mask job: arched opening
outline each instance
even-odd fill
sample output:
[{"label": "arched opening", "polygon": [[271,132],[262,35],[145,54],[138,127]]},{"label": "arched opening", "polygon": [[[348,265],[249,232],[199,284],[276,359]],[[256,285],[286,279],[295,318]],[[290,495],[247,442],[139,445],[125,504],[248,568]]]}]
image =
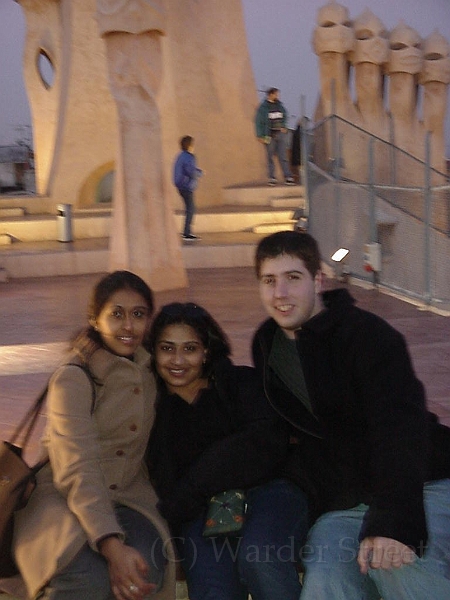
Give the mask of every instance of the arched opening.
[{"label": "arched opening", "polygon": [[115,170],[111,170],[105,174],[99,182],[97,188],[95,198],[95,203],[100,204],[111,203],[113,199],[114,180],[115,174]]},{"label": "arched opening", "polygon": [[92,171],[81,186],[77,203],[77,207],[91,208],[101,206],[105,208],[112,203],[114,183],[115,165],[113,160],[103,164]]}]

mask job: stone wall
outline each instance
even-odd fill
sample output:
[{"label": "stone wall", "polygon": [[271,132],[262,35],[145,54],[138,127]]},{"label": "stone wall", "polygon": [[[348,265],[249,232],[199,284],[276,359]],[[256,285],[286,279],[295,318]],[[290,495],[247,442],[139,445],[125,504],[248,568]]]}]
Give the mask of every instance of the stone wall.
[{"label": "stone wall", "polygon": [[[264,178],[265,156],[254,137],[253,118],[258,102],[247,46],[241,0],[229,0],[225,3],[214,0],[199,0],[193,4],[184,0],[164,0],[166,26],[162,40],[163,68],[157,101],[161,124],[164,191],[166,200],[176,207],[182,206],[171,182],[172,162],[179,149],[179,138],[191,134],[196,140],[196,151],[199,163],[205,172],[197,193],[198,206],[221,204],[221,187]],[[94,179],[104,176],[105,166],[115,162],[118,144],[118,125],[116,105],[111,95],[108,79],[104,41],[100,35],[96,14],[96,0],[19,0],[26,18],[27,30],[24,60],[24,73],[32,117],[38,193],[54,198],[54,203],[67,202],[79,206],[88,206],[96,200],[85,192],[96,188]],[[43,81],[38,68],[40,54],[52,64],[54,73],[52,85],[48,85]]]}]

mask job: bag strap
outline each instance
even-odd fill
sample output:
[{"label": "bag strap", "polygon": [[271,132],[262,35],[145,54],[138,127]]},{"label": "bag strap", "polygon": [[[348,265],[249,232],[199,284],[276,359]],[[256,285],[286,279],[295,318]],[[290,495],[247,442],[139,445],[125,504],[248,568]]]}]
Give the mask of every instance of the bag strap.
[{"label": "bag strap", "polygon": [[22,419],[10,439],[10,444],[14,444],[21,434],[24,429],[25,433],[23,437],[22,448],[25,447],[35,426],[37,418],[39,415],[40,410],[44,403],[48,390],[48,383],[34,403]]},{"label": "bag strap", "polygon": [[[23,450],[26,446],[34,429],[38,417],[41,409],[45,401],[48,391],[48,382],[44,389],[27,412],[20,422],[9,441],[10,444],[14,444],[24,430],[25,432],[21,446]],[[86,364],[82,363],[66,363],[67,366],[76,366],[82,369],[88,378],[91,385],[92,394],[91,411],[91,416],[95,410],[96,394],[95,381],[93,376]]]},{"label": "bag strap", "polygon": [[94,413],[96,400],[96,389],[95,384],[98,383],[95,379],[89,368],[86,363],[74,363],[66,363],[66,366],[76,366],[82,369],[86,375],[90,383],[91,387],[91,408],[90,412],[91,416]]}]

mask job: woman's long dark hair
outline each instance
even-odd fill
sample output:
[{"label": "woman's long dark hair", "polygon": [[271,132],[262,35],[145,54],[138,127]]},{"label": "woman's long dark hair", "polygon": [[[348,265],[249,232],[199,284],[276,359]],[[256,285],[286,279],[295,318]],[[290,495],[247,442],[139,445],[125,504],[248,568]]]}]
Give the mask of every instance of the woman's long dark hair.
[{"label": "woman's long dark hair", "polygon": [[153,321],[149,335],[149,348],[154,360],[156,346],[161,336],[164,329],[168,326],[178,324],[190,326],[197,334],[206,350],[206,358],[203,370],[202,377],[209,377],[217,361],[222,358],[227,357],[231,354],[231,347],[228,338],[220,326],[210,314],[210,313],[200,306],[191,302],[187,303],[180,303],[176,302],[163,306],[160,310]]}]

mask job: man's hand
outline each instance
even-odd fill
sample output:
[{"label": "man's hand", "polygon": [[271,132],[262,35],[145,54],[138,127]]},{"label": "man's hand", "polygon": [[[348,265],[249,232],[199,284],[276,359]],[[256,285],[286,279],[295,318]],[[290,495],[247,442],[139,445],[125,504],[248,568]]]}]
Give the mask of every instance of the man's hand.
[{"label": "man's hand", "polygon": [[413,563],[416,557],[415,553],[407,546],[396,540],[384,537],[370,537],[365,539],[361,542],[358,557],[358,563],[362,574],[367,574],[369,567],[375,569],[387,569],[398,568],[403,565]]}]

